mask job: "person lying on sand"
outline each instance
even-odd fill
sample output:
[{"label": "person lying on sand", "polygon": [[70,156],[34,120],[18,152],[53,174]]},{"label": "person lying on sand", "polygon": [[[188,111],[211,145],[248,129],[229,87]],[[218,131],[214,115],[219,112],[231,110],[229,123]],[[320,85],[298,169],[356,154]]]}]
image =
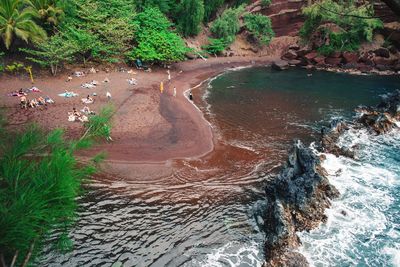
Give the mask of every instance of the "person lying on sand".
[{"label": "person lying on sand", "polygon": [[47,105],[45,99],[42,97],[38,97],[37,99],[38,105]]},{"label": "person lying on sand", "polygon": [[38,106],[40,104],[38,102],[35,98],[29,101],[29,107],[34,108]]},{"label": "person lying on sand", "polygon": [[88,115],[95,115],[95,112],[90,110],[90,108],[88,106],[84,106],[82,110],[80,111]]},{"label": "person lying on sand", "polygon": [[82,122],[86,122],[88,121],[88,117],[84,115],[77,111],[75,107],[74,107],[72,112],[69,112],[68,115],[69,115],[68,117],[68,121],[75,121],[77,120]]},{"label": "person lying on sand", "polygon": [[131,85],[137,85],[137,80],[133,78],[129,79],[127,79],[127,82]]},{"label": "person lying on sand", "polygon": [[94,99],[89,96],[91,95],[87,95],[87,97],[80,100],[85,104],[90,104],[94,103]]},{"label": "person lying on sand", "polygon": [[20,98],[20,105],[22,109],[27,109],[28,107],[27,99],[26,96],[22,95]]},{"label": "person lying on sand", "polygon": [[52,99],[48,96],[47,96],[44,98],[46,103],[51,104],[55,103],[53,99]]},{"label": "person lying on sand", "polygon": [[88,89],[96,87],[97,86],[91,83],[85,83],[81,84],[82,89],[83,88],[87,88]]},{"label": "person lying on sand", "polygon": [[84,72],[81,71],[77,71],[73,74],[77,77],[81,77],[85,76]]},{"label": "person lying on sand", "polygon": [[69,75],[67,78],[66,82],[70,82],[72,80],[72,76]]}]

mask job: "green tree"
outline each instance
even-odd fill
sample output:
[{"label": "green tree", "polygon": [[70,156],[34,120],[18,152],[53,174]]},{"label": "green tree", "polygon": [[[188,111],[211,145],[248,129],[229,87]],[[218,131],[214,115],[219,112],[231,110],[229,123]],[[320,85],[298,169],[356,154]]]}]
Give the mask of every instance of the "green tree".
[{"label": "green tree", "polygon": [[[384,27],[382,21],[373,17],[374,13],[372,5],[368,4],[359,5],[352,1],[346,2],[342,1],[324,0],[315,3],[303,9],[303,12],[306,17],[306,21],[300,31],[302,38],[306,41],[317,32],[325,38],[330,40],[329,44],[325,44],[318,48],[321,53],[328,54],[337,51],[349,51],[358,49],[361,42],[366,41],[372,41],[374,30]],[[339,30],[334,32],[328,28],[323,26],[327,24],[335,24]]]},{"label": "green tree", "polygon": [[33,8],[35,12],[37,12],[39,19],[49,24],[53,25],[57,25],[60,21],[63,18],[64,14],[63,8],[62,8],[57,0],[27,0],[29,5]]},{"label": "green tree", "polygon": [[200,25],[204,17],[204,5],[202,0],[182,0],[179,6],[178,11],[177,23],[180,31],[184,36],[190,36],[197,35],[200,30]]},{"label": "green tree", "polygon": [[183,60],[187,49],[182,38],[171,29],[172,23],[163,15],[159,9],[155,8],[148,8],[143,12],[139,13],[136,17],[138,28],[136,36],[136,46],[131,53],[127,54],[129,59],[134,60],[138,58],[144,61],[153,62],[170,62]]},{"label": "green tree", "polygon": [[47,36],[45,31],[41,27],[36,24],[34,20],[37,16],[36,12],[30,8],[28,8],[22,0],[0,0],[0,35],[4,43],[6,48],[9,49],[12,43],[15,35],[18,38],[23,40],[28,43],[29,41],[36,42],[44,40]]},{"label": "green tree", "polygon": [[209,22],[215,15],[218,9],[224,4],[224,0],[204,0],[204,22]]},{"label": "green tree", "polygon": [[0,136],[0,257],[5,266],[26,266],[39,254],[44,243],[49,235],[57,230],[56,238],[65,244],[68,232],[76,219],[77,197],[82,194],[81,186],[96,170],[97,163],[101,160],[102,156],[97,156],[88,162],[78,162],[74,155],[76,151],[86,148],[92,143],[92,139],[103,135],[104,125],[110,123],[111,113],[107,110],[103,111],[96,117],[104,117],[101,128],[93,127],[87,129],[86,134],[78,140],[66,140],[63,136],[63,131],[59,129],[46,133],[36,126],[31,126],[22,132],[13,132],[5,129],[1,125]]},{"label": "green tree", "polygon": [[237,33],[239,32],[240,28],[239,18],[244,11],[244,6],[240,6],[237,8],[229,8],[225,10],[221,16],[214,21],[210,29],[214,36],[220,39],[222,39],[229,45],[234,42]]},{"label": "green tree", "polygon": [[217,55],[224,51],[227,46],[227,44],[221,39],[217,39],[209,38],[209,44],[202,47],[206,52],[213,55]]},{"label": "green tree", "polygon": [[245,27],[254,38],[262,45],[268,45],[274,36],[274,31],[273,33],[272,27],[271,20],[266,16],[259,14],[247,14],[243,17],[244,19]]},{"label": "green tree", "polygon": [[51,73],[54,75],[56,75],[59,69],[63,67],[64,63],[72,62],[74,58],[74,55],[77,50],[75,43],[69,41],[60,34],[56,34],[48,39],[48,41],[39,43],[36,45],[36,49],[19,49],[29,55],[27,59],[38,64],[43,67],[50,67]]}]

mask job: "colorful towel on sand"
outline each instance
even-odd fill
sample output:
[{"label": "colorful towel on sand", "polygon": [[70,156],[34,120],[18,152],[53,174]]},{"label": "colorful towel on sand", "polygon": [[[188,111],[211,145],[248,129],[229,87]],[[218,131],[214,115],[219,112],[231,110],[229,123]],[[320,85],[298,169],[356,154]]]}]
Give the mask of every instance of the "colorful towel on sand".
[{"label": "colorful towel on sand", "polygon": [[79,95],[73,92],[69,92],[67,93],[57,94],[62,97],[69,98],[78,96]]}]

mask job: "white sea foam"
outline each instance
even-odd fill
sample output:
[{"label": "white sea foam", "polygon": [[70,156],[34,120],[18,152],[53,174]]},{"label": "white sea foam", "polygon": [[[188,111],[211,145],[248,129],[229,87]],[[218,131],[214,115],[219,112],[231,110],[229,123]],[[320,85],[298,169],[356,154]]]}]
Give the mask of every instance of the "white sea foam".
[{"label": "white sea foam", "polygon": [[255,267],[259,267],[262,265],[264,257],[262,254],[262,247],[259,242],[253,242],[248,243],[234,242],[230,242],[219,248],[218,248],[210,254],[206,255],[205,259],[199,260],[195,260],[182,266],[196,266],[219,267]]},{"label": "white sea foam", "polygon": [[[340,191],[341,196],[332,202],[332,207],[326,211],[328,218],[327,223],[312,231],[299,233],[303,246],[299,249],[307,258],[312,266],[399,266],[399,244],[400,238],[397,208],[400,177],[400,168],[395,150],[400,147],[400,141],[399,132],[394,132],[385,136],[374,136],[365,131],[351,130],[340,139],[339,144],[349,146],[358,145],[360,150],[357,160],[327,154],[322,166],[328,171],[330,182]],[[387,244],[393,244],[393,247],[388,247]]]}]

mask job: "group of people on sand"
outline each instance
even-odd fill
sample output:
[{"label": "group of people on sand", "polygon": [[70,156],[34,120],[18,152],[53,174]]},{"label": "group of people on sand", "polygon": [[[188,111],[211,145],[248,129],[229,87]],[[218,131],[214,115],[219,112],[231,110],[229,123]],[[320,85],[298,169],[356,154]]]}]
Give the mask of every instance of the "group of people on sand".
[{"label": "group of people on sand", "polygon": [[35,108],[40,106],[44,106],[47,107],[47,104],[51,104],[55,102],[49,97],[48,96],[44,97],[41,96],[37,98],[33,98],[29,100],[27,97],[27,94],[23,92],[23,89],[21,88],[18,93],[19,93],[20,97],[20,105],[21,109]]}]

